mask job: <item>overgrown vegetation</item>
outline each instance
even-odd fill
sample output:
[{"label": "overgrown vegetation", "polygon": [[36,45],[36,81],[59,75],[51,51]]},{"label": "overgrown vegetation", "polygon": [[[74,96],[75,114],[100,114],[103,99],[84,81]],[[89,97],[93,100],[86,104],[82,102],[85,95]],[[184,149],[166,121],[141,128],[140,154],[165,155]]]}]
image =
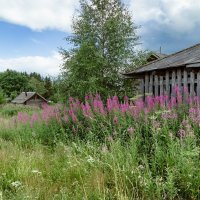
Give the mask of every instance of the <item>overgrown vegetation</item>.
[{"label": "overgrown vegetation", "polygon": [[188,99],[189,107],[182,103],[182,99],[173,99],[166,104],[167,96],[153,98],[149,97],[146,106],[140,99],[131,104],[125,96],[124,102],[119,102],[117,97],[108,98],[106,105],[101,101],[100,95],[86,96],[85,104],[71,97],[67,107],[62,105],[53,106],[45,106],[42,111],[29,114],[20,112],[16,117],[11,119],[8,127],[1,123],[0,136],[0,154],[1,158],[0,169],[0,188],[4,199],[105,199],[189,199],[199,199],[200,172],[199,155],[200,151],[199,146],[199,123],[200,105],[198,98]]},{"label": "overgrown vegetation", "polygon": [[[120,73],[146,62],[146,53],[135,51],[139,39],[136,33],[137,27],[133,22],[127,9],[119,0],[80,0],[80,10],[74,19],[73,28],[74,34],[66,39],[73,47],[70,51],[62,50],[64,58],[64,66],[62,75],[53,81],[48,77],[44,78],[36,73],[27,74],[9,70],[0,74],[0,194],[0,199],[11,199],[15,200],[30,199],[85,199],[98,200],[102,199],[125,200],[133,199],[156,200],[170,199],[193,200],[200,199],[200,164],[199,160],[200,148],[200,102],[198,97],[188,98],[185,105],[177,87],[177,98],[173,97],[170,101],[166,95],[154,98],[148,96],[146,103],[139,99],[131,102],[127,96],[121,102],[123,94],[133,97],[134,81],[129,82],[121,77]],[[29,90],[36,91],[45,97],[56,102],[65,100],[69,95],[74,95],[64,104],[58,104],[53,106],[45,105],[42,109],[24,106],[3,105],[7,101],[17,96],[20,92]],[[103,96],[98,94],[85,96],[98,92]],[[118,94],[120,98],[111,95]],[[105,101],[106,96],[110,97]]]}]

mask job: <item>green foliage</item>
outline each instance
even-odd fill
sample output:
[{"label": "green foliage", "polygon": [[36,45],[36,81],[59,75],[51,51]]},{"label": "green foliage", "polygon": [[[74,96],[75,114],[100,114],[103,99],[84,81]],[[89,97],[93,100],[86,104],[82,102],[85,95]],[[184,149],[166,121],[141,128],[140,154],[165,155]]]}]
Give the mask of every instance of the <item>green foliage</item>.
[{"label": "green foliage", "polygon": [[15,94],[18,94],[23,91],[27,90],[28,84],[28,79],[23,73],[19,73],[15,71],[11,70],[8,70],[0,74],[0,86],[7,97],[12,97],[14,93]]},{"label": "green foliage", "polygon": [[2,90],[0,88],[0,105],[5,103],[6,102],[4,94]]},{"label": "green foliage", "polygon": [[[2,72],[0,74],[0,87],[5,96],[11,101],[13,99],[22,92],[26,91],[30,91],[37,92],[41,95],[45,97],[46,99],[50,99],[53,98],[56,87],[53,87],[53,80],[49,77],[44,77],[44,78],[39,74],[34,72],[34,73],[27,74],[26,72],[19,72],[11,70],[6,70],[8,71]],[[55,99],[58,97],[54,97],[55,101],[57,101],[60,99]]]},{"label": "green foliage", "polygon": [[137,28],[132,21],[130,13],[120,0],[99,0],[101,1],[92,0],[88,1],[84,0],[80,0],[80,9],[73,21],[73,35],[68,37],[67,41],[73,45],[71,51],[61,50],[65,63],[63,69],[63,75],[66,79],[64,91],[67,95],[71,95],[75,97],[83,98],[86,94],[98,92],[106,96],[116,93],[124,95],[127,84],[129,88],[130,84],[124,80],[120,74],[134,65],[142,62],[142,53],[136,53],[135,47],[138,43],[139,38],[136,34]]},{"label": "green foliage", "polygon": [[29,85],[30,91],[33,91],[39,93],[40,95],[44,95],[47,91],[45,87],[44,82],[43,82],[39,80],[34,77],[31,77],[29,81]]},{"label": "green foliage", "polygon": [[44,94],[45,98],[49,99],[50,98],[52,97],[54,93],[52,79],[51,81],[50,77],[45,77],[44,82],[45,93]]}]

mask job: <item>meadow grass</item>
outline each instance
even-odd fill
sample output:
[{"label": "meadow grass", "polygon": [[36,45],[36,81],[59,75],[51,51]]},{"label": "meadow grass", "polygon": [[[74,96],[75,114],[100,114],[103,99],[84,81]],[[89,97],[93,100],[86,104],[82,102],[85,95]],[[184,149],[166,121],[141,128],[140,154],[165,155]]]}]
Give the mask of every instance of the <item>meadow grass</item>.
[{"label": "meadow grass", "polygon": [[145,199],[169,199],[192,200],[199,199],[200,188],[199,137],[199,117],[200,109],[196,104],[190,105],[190,108],[180,105],[168,109],[154,104],[154,110],[150,104],[148,113],[142,102],[138,102],[134,105],[116,104],[116,98],[103,110],[102,103],[98,101],[89,107],[89,104],[84,105],[74,100],[67,111],[62,107],[47,107],[28,118],[21,113],[9,121],[10,126],[0,125],[0,189],[3,199],[92,199],[114,199],[118,200]]}]

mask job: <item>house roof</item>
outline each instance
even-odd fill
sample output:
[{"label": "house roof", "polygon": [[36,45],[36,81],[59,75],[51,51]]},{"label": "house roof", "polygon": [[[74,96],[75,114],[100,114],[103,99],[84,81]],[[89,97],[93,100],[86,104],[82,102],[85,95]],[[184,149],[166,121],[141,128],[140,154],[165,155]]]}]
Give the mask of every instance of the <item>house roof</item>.
[{"label": "house roof", "polygon": [[151,53],[147,59],[148,63],[149,62],[159,59],[163,58],[167,56],[166,54],[157,53],[153,52],[155,53]]},{"label": "house roof", "polygon": [[185,66],[189,68],[190,67],[200,67],[200,44],[197,44],[191,47],[175,53],[164,57],[146,64],[133,71],[123,74],[126,76],[129,76],[151,71],[177,67]]},{"label": "house roof", "polygon": [[23,104],[30,99],[35,95],[37,95],[45,101],[47,102],[47,100],[43,97],[37,93],[35,92],[23,92],[13,100],[12,103]]}]

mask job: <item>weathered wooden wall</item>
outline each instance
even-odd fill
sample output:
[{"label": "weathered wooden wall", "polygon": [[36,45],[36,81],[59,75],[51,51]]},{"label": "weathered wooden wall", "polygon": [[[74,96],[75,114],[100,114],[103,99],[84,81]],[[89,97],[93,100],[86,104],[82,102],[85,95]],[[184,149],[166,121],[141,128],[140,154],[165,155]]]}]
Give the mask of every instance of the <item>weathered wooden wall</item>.
[{"label": "weathered wooden wall", "polygon": [[169,71],[155,72],[146,73],[143,79],[141,79],[141,85],[140,83],[141,93],[145,94],[149,93],[154,95],[155,96],[163,95],[167,95],[170,97],[175,96],[174,86],[178,86],[185,99],[187,94],[186,94],[185,90],[187,89],[190,96],[196,96],[194,95],[200,96],[200,70],[191,70],[189,71],[185,69],[177,68],[179,69],[174,69]]},{"label": "weathered wooden wall", "polygon": [[33,106],[41,107],[42,105],[46,103],[43,99],[37,96],[34,96],[34,97],[28,100],[27,99],[26,105]]}]

